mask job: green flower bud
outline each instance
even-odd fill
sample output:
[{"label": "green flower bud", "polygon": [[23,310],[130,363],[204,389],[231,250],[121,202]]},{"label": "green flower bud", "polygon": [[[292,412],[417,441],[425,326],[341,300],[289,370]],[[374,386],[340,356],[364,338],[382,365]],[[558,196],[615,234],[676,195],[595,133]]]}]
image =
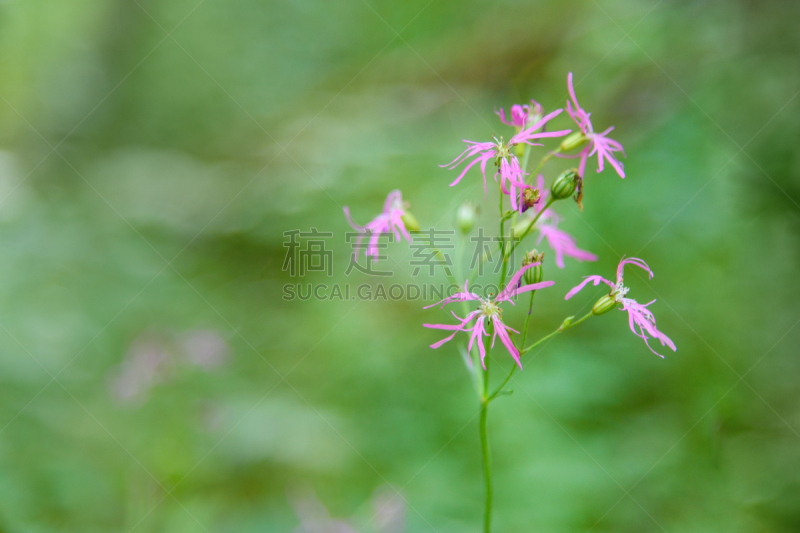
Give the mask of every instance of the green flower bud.
[{"label": "green flower bud", "polygon": [[525,283],[528,284],[540,283],[543,278],[542,262],[544,257],[544,253],[540,253],[535,249],[530,252],[526,253],[522,263],[522,267],[535,263],[540,263],[540,264],[525,271],[524,276]]},{"label": "green flower bud", "polygon": [[560,146],[561,151],[567,152],[580,147],[587,143],[589,140],[580,130],[567,136],[562,142]]},{"label": "green flower bud", "polygon": [[562,173],[553,183],[551,187],[551,191],[554,199],[565,199],[570,197],[576,190],[578,175],[576,169],[572,169]]},{"label": "green flower bud", "polygon": [[570,316],[566,318],[565,318],[558,330],[559,331],[563,331],[571,327],[574,319],[574,316]]},{"label": "green flower bud", "polygon": [[419,222],[416,219],[410,212],[406,211],[401,217],[401,219],[404,225],[409,232],[416,232],[420,230]]},{"label": "green flower bud", "polygon": [[524,155],[526,148],[526,144],[524,143],[520,143],[515,146],[515,150],[517,157],[522,158]]},{"label": "green flower bud", "polygon": [[618,306],[618,302],[616,300],[615,296],[609,295],[605,295],[596,302],[592,308],[592,314],[596,316],[602,315]]},{"label": "green flower bud", "polygon": [[465,235],[469,234],[475,224],[479,210],[478,206],[470,202],[465,202],[459,206],[456,215],[456,225],[462,234]]}]

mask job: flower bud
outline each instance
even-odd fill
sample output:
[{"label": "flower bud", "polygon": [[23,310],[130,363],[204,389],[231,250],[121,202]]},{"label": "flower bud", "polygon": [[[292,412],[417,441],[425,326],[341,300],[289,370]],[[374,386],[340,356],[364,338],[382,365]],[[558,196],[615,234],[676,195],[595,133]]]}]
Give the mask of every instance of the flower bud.
[{"label": "flower bud", "polygon": [[473,228],[475,224],[479,210],[477,206],[470,202],[465,202],[459,206],[456,215],[456,225],[463,235],[468,235]]},{"label": "flower bud", "polygon": [[577,177],[578,175],[576,169],[572,169],[562,173],[553,183],[551,187],[551,191],[554,199],[565,199],[570,197],[575,191],[577,184]]},{"label": "flower bud", "polygon": [[571,134],[566,137],[562,142],[560,146],[560,150],[566,152],[581,147],[589,141],[588,137],[585,136],[583,132],[579,131]]},{"label": "flower bud", "polygon": [[526,148],[526,144],[524,143],[520,143],[515,146],[515,151],[518,158],[522,158],[524,156]]},{"label": "flower bud", "polygon": [[419,224],[415,217],[409,212],[405,211],[401,218],[404,225],[409,232],[416,232],[420,230]]},{"label": "flower bud", "polygon": [[526,253],[524,260],[523,258],[522,266],[524,267],[534,263],[540,263],[540,264],[525,271],[524,278],[526,284],[532,284],[541,282],[543,278],[543,271],[541,263],[543,261],[544,253],[540,253],[535,249],[530,252]]},{"label": "flower bud", "polygon": [[525,212],[539,202],[540,198],[540,194],[538,189],[526,188],[523,193],[522,206],[522,212]]},{"label": "flower bud", "polygon": [[592,314],[596,316],[602,315],[611,310],[615,308],[618,304],[615,297],[611,295],[605,295],[596,302],[592,308]]}]

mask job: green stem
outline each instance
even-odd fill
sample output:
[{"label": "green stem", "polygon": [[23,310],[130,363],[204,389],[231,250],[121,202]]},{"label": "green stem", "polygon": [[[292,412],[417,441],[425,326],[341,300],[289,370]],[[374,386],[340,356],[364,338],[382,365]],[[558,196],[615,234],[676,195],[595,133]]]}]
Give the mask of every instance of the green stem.
[{"label": "green stem", "polygon": [[540,162],[531,174],[536,175],[543,166],[548,161],[555,155],[561,152],[561,147],[555,150],[550,152],[545,156],[544,156]]},{"label": "green stem", "polygon": [[[531,295],[528,312],[526,317],[522,340],[520,347],[524,346],[527,338],[529,323],[536,290],[531,291]],[[517,365],[515,364],[506,378],[500,386],[489,396],[488,401],[493,400],[502,390],[509,381],[516,371]]]},{"label": "green stem", "polygon": [[522,354],[526,353],[532,349],[546,340],[557,334],[565,331],[574,327],[578,325],[589,318],[594,314],[590,311],[578,320],[565,325],[564,323],[556,330],[539,340],[533,344],[523,349],[520,353]]},{"label": "green stem", "polygon": [[[491,476],[491,456],[488,435],[488,408],[491,401],[498,395],[514,374],[517,365],[513,366],[511,371],[503,383],[496,391],[489,395],[489,366],[490,358],[487,352],[483,377],[483,388],[481,399],[480,419],[479,426],[485,483],[484,533],[490,533],[493,494]],[[518,245],[530,232],[541,215],[553,202],[552,197],[533,219],[521,239],[512,244],[508,252],[505,234],[505,222],[508,218],[503,211],[503,193],[500,189],[499,196],[500,237],[499,247],[503,263],[499,287],[499,291],[503,288],[507,274],[509,258]],[[521,355],[555,334],[581,322],[592,315],[590,314],[573,324],[564,326],[526,349],[520,352]],[[526,340],[535,291],[532,292],[521,345],[524,346]],[[549,153],[543,158],[532,174],[536,174],[541,167],[561,149]],[[527,167],[531,150],[526,149],[522,163],[523,172]],[[511,238],[513,242],[513,222]],[[516,223],[516,214],[513,214],[514,219]]]},{"label": "green stem", "polygon": [[500,282],[498,286],[499,290],[503,290],[507,273],[508,267],[509,255],[503,254],[502,261],[503,262],[502,267]]},{"label": "green stem", "polygon": [[[526,348],[520,350],[520,356],[528,352],[535,347],[558,334],[576,326],[592,316],[593,316],[591,311],[578,320],[565,325],[564,323],[557,329]],[[511,379],[517,370],[517,365],[514,365],[508,375],[500,386],[488,397],[487,402],[490,402],[495,399]],[[523,335],[523,341],[520,346],[524,346],[525,340],[525,335]],[[527,319],[526,321],[526,333],[527,331]],[[531,297],[531,302],[534,300]]]},{"label": "green stem", "polygon": [[489,401],[487,394],[489,387],[489,368],[490,358],[488,353],[485,362],[486,368],[483,373],[484,379],[483,387],[484,389],[481,401],[480,418],[479,427],[485,483],[485,501],[484,524],[484,533],[490,533],[491,525],[492,502],[493,496],[491,476],[491,457],[488,436],[488,429],[487,422]]},{"label": "green stem", "polygon": [[523,172],[527,170],[527,167],[532,149],[526,145],[522,144],[526,148],[525,149],[523,157],[521,164],[521,168]]},{"label": "green stem", "polygon": [[510,250],[508,255],[510,256],[516,248],[527,236],[534,228],[535,224],[542,215],[549,207],[556,200],[551,196],[550,196],[544,206],[536,215],[532,220],[530,224],[523,235],[513,244]]},{"label": "green stem", "polygon": [[543,207],[531,221],[530,224],[523,235],[513,244],[507,254],[503,254],[503,264],[499,286],[500,290],[502,290],[507,273],[507,265],[510,258],[516,248],[534,228],[535,224],[548,207],[555,201],[551,196]]},{"label": "green stem", "polygon": [[528,332],[528,328],[531,315],[534,298],[536,292],[534,289],[531,293],[528,312],[526,317],[525,324],[523,331],[522,341],[520,346],[524,346],[527,336]]},{"label": "green stem", "polygon": [[485,482],[486,486],[485,511],[484,518],[484,533],[490,533],[491,527],[492,496],[491,467],[491,461],[488,437],[487,425],[488,401],[484,401],[481,405],[480,416],[480,433]]},{"label": "green stem", "polygon": [[499,250],[501,254],[504,252],[505,246],[505,238],[504,227],[506,218],[504,217],[503,208],[503,197],[502,186],[498,183],[499,191],[499,205],[500,227],[500,233]]}]

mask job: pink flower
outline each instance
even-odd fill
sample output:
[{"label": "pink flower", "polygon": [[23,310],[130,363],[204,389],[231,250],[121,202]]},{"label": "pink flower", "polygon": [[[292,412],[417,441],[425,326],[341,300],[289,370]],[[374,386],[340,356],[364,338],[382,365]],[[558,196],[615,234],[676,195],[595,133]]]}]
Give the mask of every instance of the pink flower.
[{"label": "pink flower", "polygon": [[521,211],[522,205],[522,191],[530,186],[524,183],[524,176],[518,160],[512,149],[515,145],[524,144],[535,146],[542,144],[531,142],[536,139],[547,137],[559,137],[569,134],[571,130],[564,130],[553,132],[536,132],[540,129],[550,120],[563,111],[559,109],[546,116],[528,128],[522,130],[513,136],[506,144],[502,138],[493,142],[476,142],[463,140],[469,147],[450,163],[439,166],[453,169],[471,158],[471,160],[456,179],[450,186],[455,186],[473,165],[479,163],[483,176],[485,193],[486,191],[486,176],[485,172],[487,163],[492,160],[499,170],[495,175],[495,181],[500,174],[500,184],[502,193],[510,196],[512,209]]},{"label": "pink flower", "polygon": [[[466,281],[463,292],[459,292],[437,303],[425,307],[425,309],[439,305],[443,307],[450,303],[466,301],[479,301],[479,308],[470,313],[463,319],[452,312],[453,316],[461,322],[457,324],[423,324],[424,327],[454,331],[451,335],[431,345],[435,349],[452,340],[460,330],[470,334],[468,352],[477,343],[482,364],[485,370],[485,359],[486,353],[482,338],[489,335],[486,329],[486,325],[489,321],[493,326],[494,332],[491,346],[494,346],[495,338],[498,337],[521,369],[520,354],[510,338],[509,332],[520,333],[502,323],[502,310],[498,305],[505,301],[509,301],[513,304],[512,298],[522,293],[547,287],[554,285],[554,281],[546,281],[522,286],[518,286],[525,270],[541,264],[537,262],[521,268],[511,279],[506,287],[493,299],[485,299],[474,293],[469,292]],[[472,320],[476,320],[473,326],[468,325]]]},{"label": "pink flower", "polygon": [[582,150],[580,154],[579,174],[583,178],[587,159],[596,153],[598,161],[598,173],[604,170],[604,159],[616,170],[620,177],[625,178],[623,164],[614,157],[613,153],[619,151],[624,154],[622,144],[606,136],[614,129],[613,126],[601,133],[595,133],[590,118],[590,113],[586,112],[578,103],[573,86],[573,76],[571,71],[568,75],[568,88],[571,101],[567,101],[567,112],[576,123],[589,142]]},{"label": "pink flower", "polygon": [[323,504],[319,501],[314,493],[310,492],[309,494],[303,495],[290,495],[290,501],[301,524],[293,531],[296,533],[356,533],[356,529],[345,521],[333,519]]},{"label": "pink flower", "polygon": [[516,104],[511,107],[511,120],[506,119],[503,107],[494,112],[499,116],[501,121],[506,125],[516,127],[520,131],[525,128],[526,123],[530,120],[535,121],[542,116],[543,110],[542,105],[531,99],[531,105],[522,105]]},{"label": "pink flower", "polygon": [[564,269],[564,256],[571,257],[579,261],[595,261],[599,258],[594,254],[577,247],[575,239],[568,233],[557,228],[557,222],[552,224],[542,224],[539,228],[540,233],[537,244],[546,238],[548,244],[555,253],[555,260],[558,267]]},{"label": "pink flower", "polygon": [[384,204],[382,213],[363,226],[356,224],[351,217],[349,208],[346,206],[342,209],[350,225],[357,231],[361,233],[356,240],[354,255],[358,255],[361,248],[361,243],[367,232],[371,235],[364,257],[372,255],[377,261],[379,255],[378,240],[382,234],[392,232],[399,241],[401,233],[411,243],[411,239],[402,218],[406,213],[400,190],[393,190],[388,194]]},{"label": "pink flower", "polygon": [[565,297],[565,300],[569,299],[591,282],[595,286],[604,283],[611,287],[610,296],[614,297],[615,301],[622,304],[622,311],[627,311],[629,315],[629,325],[632,332],[644,340],[650,350],[657,355],[662,356],[653,350],[648,341],[650,337],[659,340],[662,346],[667,346],[676,352],[676,346],[666,335],[657,329],[655,317],[647,307],[657,300],[654,300],[646,304],[641,304],[634,300],[625,297],[629,289],[623,285],[623,273],[625,264],[632,264],[648,272],[650,279],[655,275],[643,260],[635,258],[623,258],[618,265],[616,277],[616,283],[597,275],[588,276],[580,284],[569,291]]}]

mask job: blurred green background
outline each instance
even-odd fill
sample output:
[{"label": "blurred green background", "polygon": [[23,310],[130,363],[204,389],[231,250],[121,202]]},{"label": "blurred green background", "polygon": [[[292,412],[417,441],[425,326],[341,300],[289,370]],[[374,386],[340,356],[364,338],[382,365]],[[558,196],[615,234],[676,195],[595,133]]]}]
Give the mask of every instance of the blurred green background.
[{"label": "blurred green background", "polygon": [[[444,336],[420,324],[449,321],[446,312],[421,309],[423,301],[284,301],[283,284],[301,281],[283,270],[285,230],[332,231],[333,279],[314,271],[302,283],[376,283],[364,274],[344,275],[349,255],[343,205],[362,223],[378,212],[388,190],[399,187],[423,226],[450,229],[458,203],[468,198],[484,206],[480,223],[493,230],[496,196],[484,200],[476,170],[451,189],[454,172],[438,168],[461,152],[461,139],[485,140],[508,132],[491,111],[535,98],[549,110],[565,105],[567,72],[574,71],[579,99],[600,131],[611,125],[627,152],[627,179],[588,171],[583,214],[571,204],[560,207],[566,229],[601,261],[556,268],[549,253],[544,271],[557,285],[538,296],[530,336],[534,340],[595,301],[590,291],[564,303],[563,294],[585,274],[611,275],[621,254],[643,257],[657,273],[652,282],[631,275],[632,297],[648,302],[679,350],[661,361],[628,331],[626,317],[616,312],[590,321],[528,356],[511,396],[494,403],[490,414],[496,485],[496,531],[632,531],[707,532],[800,531],[800,283],[797,278],[800,255],[800,97],[800,3],[789,1],[433,1],[76,0],[69,2],[5,0],[0,9],[0,532],[293,531],[311,505],[311,490],[328,510],[358,531],[478,532],[483,494],[474,394],[455,342],[433,352],[427,345]],[[407,243],[388,247],[394,283],[411,283]],[[374,519],[374,501],[393,493],[394,517]],[[506,309],[506,322],[520,327],[524,310]],[[306,524],[302,532],[333,531],[332,526]],[[569,161],[546,166],[549,179]]]}]

